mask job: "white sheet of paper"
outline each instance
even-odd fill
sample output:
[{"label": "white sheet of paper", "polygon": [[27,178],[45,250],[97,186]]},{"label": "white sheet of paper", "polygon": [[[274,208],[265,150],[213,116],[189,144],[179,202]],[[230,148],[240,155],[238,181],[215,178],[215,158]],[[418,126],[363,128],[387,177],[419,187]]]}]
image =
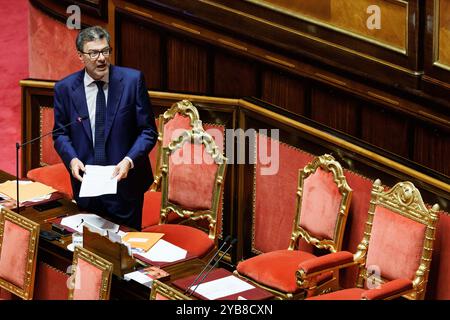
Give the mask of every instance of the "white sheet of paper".
[{"label": "white sheet of paper", "polygon": [[153,281],[150,277],[147,276],[143,273],[139,271],[133,271],[135,272],[128,273],[124,275],[124,279],[128,281],[131,280],[133,280],[137,282],[147,286],[147,287],[151,287],[151,285]]},{"label": "white sheet of paper", "polygon": [[79,197],[90,197],[102,195],[107,194],[117,194],[117,177],[111,178],[114,170],[115,166],[108,166],[86,165],[86,171],[83,176],[83,181],[82,181],[80,190]]},{"label": "white sheet of paper", "polygon": [[187,254],[187,251],[160,238],[155,245],[151,247],[149,251],[145,252],[139,252],[139,256],[140,255],[152,261],[167,262],[171,262],[180,260],[186,258]]},{"label": "white sheet of paper", "polygon": [[97,215],[93,214],[79,214],[66,217],[61,220],[61,225],[66,226],[77,231],[77,232],[83,233],[83,226],[85,222],[100,229],[117,233],[120,226]]},{"label": "white sheet of paper", "polygon": [[[200,284],[195,291],[197,293],[209,299],[209,300],[213,300],[255,288],[255,287],[248,283],[240,279],[233,275],[230,276]],[[196,287],[194,286],[190,288],[193,290]]]}]

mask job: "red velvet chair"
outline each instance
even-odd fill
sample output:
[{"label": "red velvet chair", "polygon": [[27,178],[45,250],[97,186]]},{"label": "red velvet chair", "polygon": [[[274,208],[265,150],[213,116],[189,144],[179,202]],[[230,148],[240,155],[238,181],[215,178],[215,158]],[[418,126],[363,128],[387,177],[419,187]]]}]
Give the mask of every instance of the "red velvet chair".
[{"label": "red velvet chair", "polygon": [[[211,252],[217,245],[218,238],[217,219],[220,197],[222,193],[227,159],[222,155],[211,136],[203,130],[199,122],[192,130],[186,131],[176,140],[171,142],[167,147],[163,148],[163,156],[161,168],[162,180],[162,198],[159,225],[151,226],[142,231],[164,233],[163,239],[188,251],[188,255],[202,257]],[[171,212],[184,219],[182,224],[168,223],[168,217]],[[197,222],[208,220],[208,230],[202,230]]]},{"label": "red velvet chair", "polygon": [[71,278],[71,284],[69,288],[69,300],[108,300],[110,295],[111,281],[113,267],[112,263],[85,249],[77,246],[74,252],[72,268],[74,273]]},{"label": "red velvet chair", "polygon": [[318,291],[325,290],[332,286],[336,286],[338,282],[338,274],[330,272],[320,274],[307,286],[298,286],[296,282],[296,272],[300,263],[317,257],[312,253],[299,249],[299,242],[301,238],[318,249],[325,249],[331,252],[338,252],[341,248],[346,219],[351,199],[352,191],[347,183],[341,165],[330,155],[326,154],[315,158],[299,172],[297,195],[297,213],[294,220],[290,243],[287,249],[263,253],[254,257],[240,262],[237,266],[236,274],[274,293],[278,299],[297,299],[304,298],[313,290]]},{"label": "red velvet chair", "polygon": [[[173,140],[177,138],[184,130],[190,130],[199,119],[199,113],[195,106],[188,100],[183,100],[173,104],[170,109],[169,109],[159,116],[158,123],[158,135],[159,133],[156,155],[156,162],[154,176],[154,181],[149,191],[144,194],[144,201],[142,219],[142,229],[158,224],[160,214],[161,194],[160,190],[162,174],[161,175],[162,149],[165,147]],[[171,216],[170,220],[175,219],[175,216]]]},{"label": "red velvet chair", "polygon": [[36,262],[40,228],[39,224],[32,221],[7,209],[2,208],[0,215],[0,288],[1,288],[25,300],[29,300],[33,298],[35,274],[36,270]]},{"label": "red velvet chair", "polygon": [[358,300],[393,299],[402,296],[408,299],[424,299],[430,266],[437,223],[439,206],[435,204],[432,209],[428,209],[423,202],[419,190],[410,182],[399,182],[392,189],[385,191],[380,180],[376,180],[373,185],[368,217],[363,238],[356,253],[344,252],[335,253],[301,263],[297,274],[298,284],[307,284],[310,279],[321,273],[350,266],[359,266],[359,272],[355,288],[349,288],[310,298],[312,300]]}]

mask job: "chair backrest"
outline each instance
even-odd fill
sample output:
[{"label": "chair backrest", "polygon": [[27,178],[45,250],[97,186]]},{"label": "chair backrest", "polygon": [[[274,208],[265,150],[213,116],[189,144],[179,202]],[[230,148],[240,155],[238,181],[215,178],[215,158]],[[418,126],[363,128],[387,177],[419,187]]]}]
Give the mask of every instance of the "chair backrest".
[{"label": "chair backrest", "polygon": [[154,176],[154,183],[152,187],[152,191],[156,191],[160,188],[161,172],[160,168],[162,160],[162,151],[171,141],[175,139],[185,130],[189,130],[193,128],[195,123],[200,120],[197,108],[188,100],[183,100],[173,104],[169,109],[159,116],[158,127],[158,141],[156,157],[156,164]]},{"label": "chair backrest", "polygon": [[320,249],[326,249],[331,252],[335,252],[341,250],[344,230],[351,199],[352,191],[347,182],[341,166],[331,155],[326,154],[315,158],[301,170],[299,172],[297,195],[297,211],[294,222],[289,248],[291,250],[297,249],[299,237],[303,238],[307,242]]},{"label": "chair backrest", "polygon": [[2,208],[0,215],[0,287],[24,299],[28,300],[33,298],[34,285],[39,236],[40,225],[32,221],[7,209]]},{"label": "chair backrest", "polygon": [[169,212],[174,212],[179,216],[194,221],[206,219],[208,222],[209,238],[217,242],[217,218],[220,198],[223,187],[227,160],[219,150],[211,136],[204,131],[199,121],[192,130],[184,131],[177,140],[171,142],[168,146],[164,148],[161,170],[162,174],[162,195],[160,224],[166,223]]},{"label": "chair backrest", "polygon": [[433,247],[438,216],[439,207],[436,203],[431,209],[426,208],[419,191],[411,182],[400,182],[387,192],[378,178],[373,185],[368,217],[365,228],[364,236],[355,255],[356,259],[360,264],[357,287],[377,285],[394,279],[408,279],[413,281],[414,291],[405,297],[411,299],[423,299],[425,294]]},{"label": "chair backrest", "polygon": [[69,300],[108,300],[109,298],[113,265],[112,263],[91,252],[86,249],[76,246],[74,253],[72,267],[73,274],[71,278],[71,284],[69,288]]}]

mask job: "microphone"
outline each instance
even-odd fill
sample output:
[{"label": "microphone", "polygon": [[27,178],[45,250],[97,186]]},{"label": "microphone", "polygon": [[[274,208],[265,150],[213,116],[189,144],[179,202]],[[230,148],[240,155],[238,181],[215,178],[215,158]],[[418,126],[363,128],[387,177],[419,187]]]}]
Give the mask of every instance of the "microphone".
[{"label": "microphone", "polygon": [[53,130],[45,134],[39,136],[31,140],[25,142],[21,144],[18,142],[16,142],[16,200],[17,212],[18,214],[20,210],[19,191],[19,149],[25,146],[41,139],[47,136],[56,132],[72,125],[78,122],[79,123],[89,118],[88,116],[80,116],[75,119],[75,120],[70,122],[67,124]]},{"label": "microphone", "polygon": [[200,277],[205,271],[211,263],[218,255],[220,252],[230,239],[231,237],[229,234],[224,240],[224,241],[220,247],[213,256],[208,262],[205,266],[197,276],[194,280],[188,287],[185,292],[185,294],[187,294],[191,287],[197,282]]},{"label": "microphone", "polygon": [[193,289],[191,289],[191,293],[187,296],[192,296],[200,284],[203,283],[203,282],[212,270],[217,266],[220,261],[227,253],[237,241],[237,240],[238,239],[234,238],[228,247],[210,268],[203,276],[198,282],[195,286],[195,288]]}]

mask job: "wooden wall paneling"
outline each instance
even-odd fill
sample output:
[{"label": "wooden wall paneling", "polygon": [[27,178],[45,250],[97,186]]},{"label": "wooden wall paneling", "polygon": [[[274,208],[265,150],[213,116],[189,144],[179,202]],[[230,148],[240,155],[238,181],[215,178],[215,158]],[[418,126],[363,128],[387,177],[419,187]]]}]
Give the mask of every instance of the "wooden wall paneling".
[{"label": "wooden wall paneling", "polygon": [[262,78],[262,88],[261,99],[270,103],[276,105],[296,114],[301,115],[305,115],[307,111],[307,103],[306,96],[308,91],[306,81],[279,71],[272,69],[267,69],[262,72],[261,80]]},{"label": "wooden wall paneling", "polygon": [[116,22],[117,33],[116,38],[116,46],[118,53],[117,60],[117,64],[122,66],[134,68],[143,72],[149,89],[158,90],[163,90],[163,70],[164,64],[163,60],[164,54],[162,50],[166,50],[162,46],[162,37],[158,31],[150,27],[141,19],[118,13],[118,18]]},{"label": "wooden wall paneling", "polygon": [[361,115],[361,137],[364,141],[403,157],[409,158],[409,145],[413,140],[408,135],[409,122],[408,118],[401,114],[396,113],[378,105],[366,104],[362,106]]},{"label": "wooden wall paneling", "polygon": [[[347,71],[367,79],[376,79],[386,84],[409,88],[418,88],[420,75],[418,52],[419,18],[419,0],[409,0],[407,9],[404,1],[378,1],[383,8],[395,6],[404,18],[401,22],[408,30],[402,39],[407,46],[406,53],[391,49],[376,42],[368,41],[366,36],[355,37],[345,32],[339,32],[335,28],[331,28],[280,12],[246,1],[210,0],[204,0],[200,3],[187,1],[173,0],[159,1],[146,1],[154,7],[159,7],[163,10],[168,10],[179,16],[185,15],[186,19],[193,17],[205,25],[212,26],[253,43],[259,43],[263,47],[286,52],[291,55],[295,54],[302,59],[307,58]],[[383,21],[390,21],[391,14]],[[363,17],[370,16],[363,11]],[[391,9],[383,11],[392,13]],[[365,22],[359,25],[365,26]]]},{"label": "wooden wall paneling", "polygon": [[258,92],[258,65],[254,62],[231,54],[216,47],[214,54],[213,77],[213,92],[215,96],[232,97],[239,98],[247,96],[257,96]]},{"label": "wooden wall paneling", "polygon": [[184,38],[179,37],[169,36],[167,40],[167,86],[169,91],[186,92],[201,94],[206,94],[208,90],[208,50],[204,47],[199,45]]},{"label": "wooden wall paneling", "polygon": [[439,128],[435,126],[424,125],[419,123],[415,128],[414,141],[413,160],[418,163],[442,173],[450,177],[450,160],[447,158],[450,154],[450,129]]},{"label": "wooden wall paneling", "polygon": [[425,75],[423,77],[423,90],[431,95],[443,98],[446,102],[450,101],[450,56],[449,52],[450,48],[450,1],[446,0],[425,0],[426,12],[426,20],[424,42]]},{"label": "wooden wall paneling", "polygon": [[353,136],[359,136],[359,114],[358,101],[350,96],[328,87],[322,87],[314,86],[311,91],[311,119],[325,125]]}]

